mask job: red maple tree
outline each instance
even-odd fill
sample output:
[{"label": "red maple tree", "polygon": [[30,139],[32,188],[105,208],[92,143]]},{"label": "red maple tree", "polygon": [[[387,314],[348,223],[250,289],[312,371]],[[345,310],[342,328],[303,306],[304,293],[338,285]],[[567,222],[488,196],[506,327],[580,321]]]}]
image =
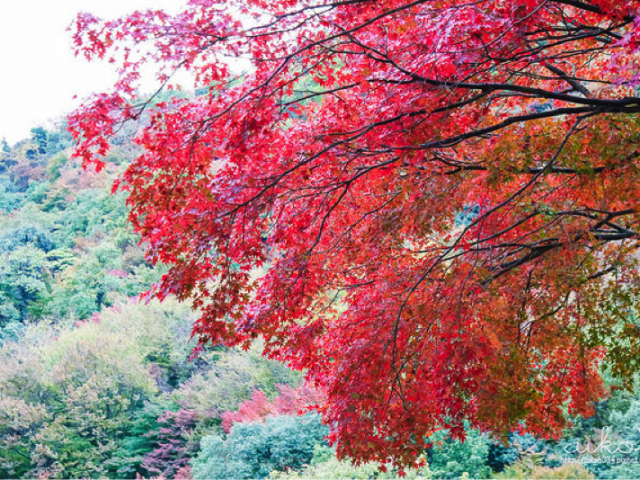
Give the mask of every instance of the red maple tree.
[{"label": "red maple tree", "polygon": [[[563,406],[584,415],[604,392],[598,368],[603,361],[623,380],[640,360],[638,329],[633,312],[638,286],[637,256],[640,191],[638,75],[640,31],[638,0],[228,0],[191,0],[179,15],[147,10],[111,22],[80,14],[73,30],[78,53],[90,58],[111,58],[121,69],[114,91],[96,96],[68,119],[77,143],[76,155],[100,167],[111,135],[124,122],[149,115],[136,140],[145,149],[116,185],[128,191],[132,222],[149,246],[149,259],[172,265],[154,294],[191,298],[203,314],[193,330],[205,343],[245,344],[259,336],[266,338],[267,354],[306,371],[309,380],[328,395],[322,412],[342,455],[408,464],[418,456],[434,430],[445,427],[461,438],[465,423],[500,435],[519,426],[539,435],[557,435],[565,423]],[[191,71],[204,94],[153,104],[134,95],[142,63],[156,63],[160,82],[168,83],[176,70]],[[250,73],[233,83],[228,61],[242,57],[251,61]]]}]

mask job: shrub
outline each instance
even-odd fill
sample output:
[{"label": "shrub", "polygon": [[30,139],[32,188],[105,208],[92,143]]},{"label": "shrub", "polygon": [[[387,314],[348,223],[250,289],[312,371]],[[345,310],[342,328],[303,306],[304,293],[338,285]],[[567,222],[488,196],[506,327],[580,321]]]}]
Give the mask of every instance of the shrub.
[{"label": "shrub", "polygon": [[266,478],[273,471],[300,470],[312,460],[316,446],[326,444],[324,437],[328,434],[328,430],[321,422],[318,414],[307,414],[303,416],[279,416],[267,418],[265,422],[240,423],[234,424],[225,440],[216,434],[202,438],[200,453],[192,462],[193,479],[239,479]]}]

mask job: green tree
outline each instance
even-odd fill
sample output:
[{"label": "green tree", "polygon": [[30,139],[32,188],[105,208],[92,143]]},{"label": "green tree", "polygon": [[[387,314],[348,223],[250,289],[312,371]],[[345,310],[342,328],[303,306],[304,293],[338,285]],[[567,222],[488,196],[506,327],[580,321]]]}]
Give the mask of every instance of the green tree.
[{"label": "green tree", "polygon": [[[188,377],[191,366],[186,362],[193,345],[189,343],[190,324],[193,319],[188,306],[169,301],[163,305],[153,302],[148,305],[124,305],[108,310],[92,320],[69,325],[53,325],[43,321],[28,326],[20,340],[7,342],[0,350],[0,398],[6,407],[0,432],[0,477],[48,475],[57,478],[100,476],[131,477],[144,471],[139,468],[145,453],[153,449],[155,445],[132,441],[133,437],[145,434],[156,425],[164,406],[153,409],[151,402],[161,403],[160,390],[168,374]],[[126,450],[135,445],[136,450]]]},{"label": "green tree", "polygon": [[[363,480],[370,479],[395,479],[400,478],[398,470],[389,465],[385,466],[387,471],[382,472],[378,464],[371,462],[355,465],[350,460],[338,460],[333,449],[328,447],[319,445],[315,449],[313,458],[309,466],[300,471],[293,471],[283,472],[275,471],[271,473],[270,478],[274,480],[289,480],[322,479],[332,480],[347,479]],[[406,480],[421,480],[432,479],[428,465],[418,469],[410,469],[404,472]]]},{"label": "green tree", "polygon": [[465,475],[471,478],[489,478],[492,472],[488,465],[489,445],[489,438],[475,430],[469,430],[465,442],[449,439],[445,432],[441,431],[429,439],[434,442],[434,446],[428,450],[429,465],[434,479],[451,479],[460,478]]},{"label": "green tree", "polygon": [[192,463],[192,474],[195,479],[240,479],[267,478],[272,471],[300,470],[312,460],[315,447],[326,443],[324,438],[328,433],[328,428],[323,425],[316,414],[308,414],[300,417],[280,416],[267,418],[265,422],[239,423],[234,425],[226,439],[216,435],[205,436],[201,442],[201,450]]},{"label": "green tree", "polygon": [[26,244],[8,252],[0,253],[0,328],[12,322],[22,322],[28,317],[31,307],[38,302],[44,301],[51,291],[52,277],[52,264],[46,252],[36,247],[32,244]]}]

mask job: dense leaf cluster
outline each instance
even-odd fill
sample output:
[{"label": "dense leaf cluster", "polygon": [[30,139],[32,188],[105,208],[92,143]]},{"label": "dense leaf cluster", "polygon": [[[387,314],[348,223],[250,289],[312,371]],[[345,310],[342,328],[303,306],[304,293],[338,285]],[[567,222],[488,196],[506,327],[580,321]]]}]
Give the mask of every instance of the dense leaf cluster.
[{"label": "dense leaf cluster", "polygon": [[[144,149],[119,178],[118,188],[128,193],[133,228],[148,242],[149,260],[171,266],[153,294],[191,300],[201,313],[193,329],[203,345],[246,345],[263,336],[269,355],[305,372],[328,397],[322,413],[340,455],[402,466],[415,464],[435,433],[443,428],[459,439],[466,435],[466,425],[504,437],[517,428],[548,438],[558,437],[567,425],[566,413],[587,415],[606,393],[600,371],[604,363],[627,388],[640,362],[640,330],[633,316],[639,297],[640,183],[640,96],[640,18],[638,0],[347,0],[193,0],[175,15],[149,10],[106,22],[86,13],[78,15],[73,31],[78,55],[115,61],[121,73],[111,92],[96,95],[69,117],[70,130],[78,143],[74,156],[100,169],[108,165],[109,141],[122,126],[146,118],[135,141]],[[151,61],[158,67],[157,81],[166,86],[177,69],[192,73],[199,96],[166,98],[154,104],[135,95],[141,66]],[[233,81],[229,59],[244,59],[250,67],[242,82]]]}]

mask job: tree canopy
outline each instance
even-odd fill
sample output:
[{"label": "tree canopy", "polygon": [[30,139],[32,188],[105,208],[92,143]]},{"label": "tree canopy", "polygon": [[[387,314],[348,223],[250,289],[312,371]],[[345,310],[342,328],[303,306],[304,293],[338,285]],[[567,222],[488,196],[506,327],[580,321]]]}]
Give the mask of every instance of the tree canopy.
[{"label": "tree canopy", "polygon": [[[320,409],[341,456],[401,464],[415,462],[435,431],[442,428],[462,438],[466,424],[500,435],[518,428],[543,436],[556,436],[565,424],[563,409],[588,415],[592,403],[604,394],[599,369],[603,363],[624,383],[640,361],[640,332],[635,311],[639,285],[636,250],[638,246],[640,103],[635,90],[640,81],[640,21],[638,0],[448,0],[241,1],[191,0],[180,14],[146,11],[108,22],[80,13],[73,29],[78,54],[116,61],[121,75],[111,92],[96,95],[68,119],[77,143],[75,155],[101,168],[111,137],[125,122],[151,114],[136,138],[143,151],[115,185],[129,193],[130,220],[148,246],[148,259],[172,266],[151,294],[189,299],[202,313],[193,330],[203,343],[244,345],[261,336],[266,340],[267,354],[302,370],[328,400]],[[135,96],[141,66],[153,62],[164,87],[181,68],[194,74],[199,95],[152,101]],[[229,63],[248,58],[250,71],[235,82]]]}]

